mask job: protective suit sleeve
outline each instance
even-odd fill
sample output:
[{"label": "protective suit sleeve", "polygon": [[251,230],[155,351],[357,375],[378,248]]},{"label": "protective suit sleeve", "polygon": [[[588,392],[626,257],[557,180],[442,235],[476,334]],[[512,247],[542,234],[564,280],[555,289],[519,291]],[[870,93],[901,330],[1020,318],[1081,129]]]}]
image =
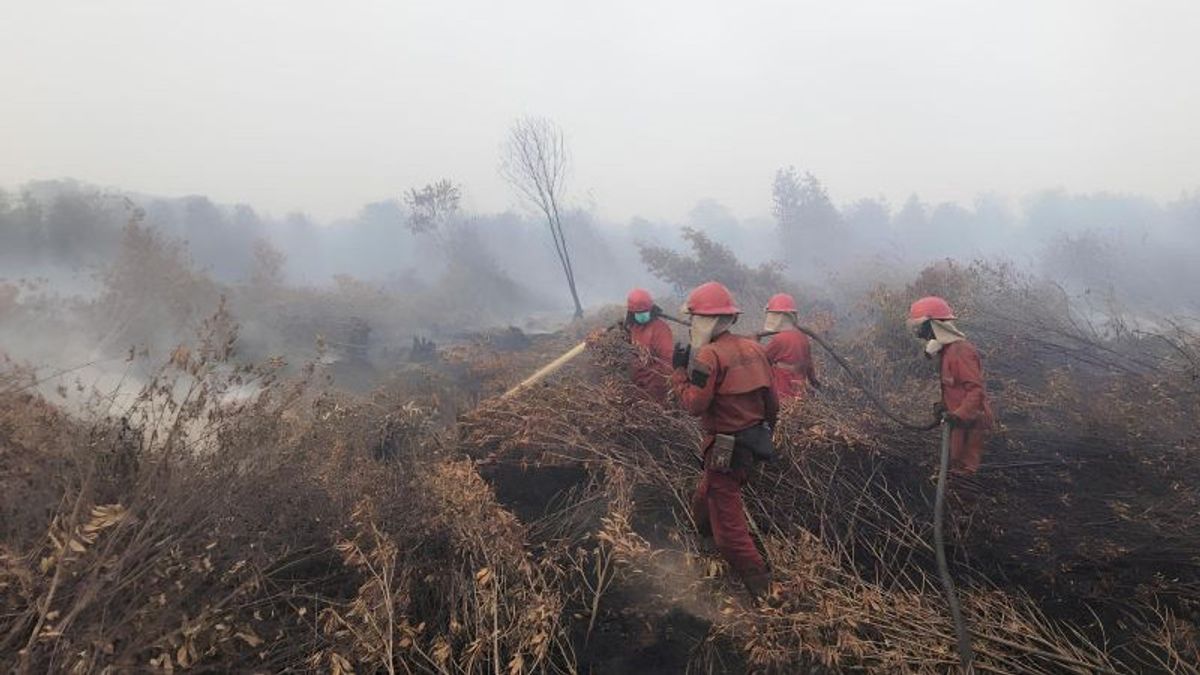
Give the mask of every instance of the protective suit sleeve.
[{"label": "protective suit sleeve", "polygon": [[701,388],[689,378],[687,370],[682,368],[676,369],[672,376],[672,382],[676,395],[685,411],[692,415],[698,416],[705,412],[711,404],[715,393],[719,377],[718,369],[719,365],[714,350],[707,348],[702,348],[694,358],[693,369],[700,369],[708,374]]}]

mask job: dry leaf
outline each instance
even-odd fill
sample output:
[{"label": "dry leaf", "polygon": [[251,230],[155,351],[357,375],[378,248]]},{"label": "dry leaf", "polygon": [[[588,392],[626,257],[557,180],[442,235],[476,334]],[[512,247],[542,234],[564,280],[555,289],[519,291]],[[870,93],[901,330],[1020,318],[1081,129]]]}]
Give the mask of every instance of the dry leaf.
[{"label": "dry leaf", "polygon": [[492,571],[487,567],[482,568],[476,573],[475,578],[477,583],[482,586],[486,586],[492,577]]}]

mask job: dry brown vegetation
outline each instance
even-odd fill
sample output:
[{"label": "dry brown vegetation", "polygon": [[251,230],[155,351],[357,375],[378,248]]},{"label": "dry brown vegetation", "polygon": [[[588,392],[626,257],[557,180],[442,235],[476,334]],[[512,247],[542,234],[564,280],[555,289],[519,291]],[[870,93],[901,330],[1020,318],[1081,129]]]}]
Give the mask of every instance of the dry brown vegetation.
[{"label": "dry brown vegetation", "polygon": [[[117,333],[144,320],[194,324],[200,337],[173,349],[128,400],[84,388],[86,406],[67,412],[41,394],[48,386],[19,363],[0,365],[0,659],[18,672],[426,672],[430,673],[727,672],[947,672],[954,669],[953,630],[933,576],[930,526],[935,437],[897,428],[876,414],[848,377],[825,360],[825,390],[785,411],[776,435],[782,459],[761,469],[747,495],[754,532],[779,583],[777,604],[752,606],[731,582],[718,557],[699,546],[685,505],[695,481],[697,426],[673,407],[645,400],[624,378],[628,347],[600,318],[555,335],[531,339],[502,333],[442,349],[433,362],[405,365],[369,395],[333,387],[320,363],[246,362],[232,305],[256,293],[275,302],[295,302],[266,269],[247,293],[222,304],[219,291],[200,289],[219,311],[204,319],[192,290],[179,290],[180,302],[154,305],[200,277],[179,277],[151,299],[101,298]],[[1001,267],[944,264],[928,269],[906,288],[883,288],[820,315],[820,327],[891,406],[913,421],[926,417],[937,385],[902,324],[908,299],[934,291],[955,298],[964,327],[982,348],[1001,424],[979,477],[953,491],[951,554],[982,673],[1200,672],[1200,492],[1197,488],[1198,342],[1185,326],[1161,321],[1151,329],[1073,304],[1063,293]],[[494,396],[590,332],[589,357],[543,385],[506,400]],[[761,305],[779,280],[770,269],[753,272],[695,240],[720,265],[733,265],[748,304]],[[336,292],[345,307],[388,307],[372,290],[347,279]],[[658,260],[665,278],[685,278],[697,262],[670,256]],[[175,254],[134,230],[128,234],[161,260]],[[0,311],[35,313],[34,304],[9,300]],[[169,268],[149,265],[139,273],[170,275]]]}]

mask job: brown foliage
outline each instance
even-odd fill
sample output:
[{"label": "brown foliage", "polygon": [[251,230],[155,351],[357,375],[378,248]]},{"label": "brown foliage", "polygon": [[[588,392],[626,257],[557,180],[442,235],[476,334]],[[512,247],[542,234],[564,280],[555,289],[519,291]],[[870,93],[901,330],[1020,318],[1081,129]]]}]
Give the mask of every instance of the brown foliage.
[{"label": "brown foliage", "polygon": [[[667,662],[699,672],[943,672],[953,664],[952,629],[931,572],[930,499],[934,452],[932,435],[898,430],[875,414],[847,376],[826,368],[825,389],[785,410],[775,434],[781,461],[763,468],[747,490],[747,510],[778,583],[771,607],[746,603],[718,558],[699,547],[686,505],[697,476],[695,420],[643,396],[624,379],[629,348],[619,330],[592,332],[589,359],[512,398],[484,400],[450,429],[446,412],[482,393],[499,393],[598,327],[590,324],[508,353],[482,341],[455,348],[436,377],[418,365],[370,397],[327,388],[311,366],[286,371],[280,359],[253,366],[235,360],[238,329],[227,310],[201,321],[202,337],[176,349],[127,405],[99,394],[85,415],[68,415],[34,393],[34,374],[8,363],[0,373],[0,658],[26,673],[148,670],[515,673],[644,670],[667,632],[699,627]],[[929,292],[952,294],[965,328],[982,347],[1001,422],[980,477],[953,490],[951,555],[982,671],[996,672],[1196,671],[1198,492],[1185,478],[1196,472],[1195,338],[1177,325],[1153,332],[1116,319],[1095,327],[1059,295],[995,268],[946,266],[927,272],[908,289],[879,289],[870,315],[833,339],[889,404],[911,419],[922,419],[937,390],[929,365],[901,325],[910,297]],[[371,302],[373,291],[347,283],[340,292]]]}]

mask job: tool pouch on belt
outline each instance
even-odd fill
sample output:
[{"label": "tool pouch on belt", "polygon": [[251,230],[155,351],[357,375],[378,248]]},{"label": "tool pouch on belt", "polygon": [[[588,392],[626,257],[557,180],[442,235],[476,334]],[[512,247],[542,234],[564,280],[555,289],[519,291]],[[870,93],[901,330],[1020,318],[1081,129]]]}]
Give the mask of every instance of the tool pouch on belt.
[{"label": "tool pouch on belt", "polygon": [[754,462],[773,462],[776,458],[773,445],[772,431],[765,424],[758,424],[735,434],[737,454],[751,456]]},{"label": "tool pouch on belt", "polygon": [[736,443],[735,436],[724,434],[716,434],[713,442],[706,456],[706,463],[705,468],[723,473],[727,473],[732,470],[734,450]]}]

